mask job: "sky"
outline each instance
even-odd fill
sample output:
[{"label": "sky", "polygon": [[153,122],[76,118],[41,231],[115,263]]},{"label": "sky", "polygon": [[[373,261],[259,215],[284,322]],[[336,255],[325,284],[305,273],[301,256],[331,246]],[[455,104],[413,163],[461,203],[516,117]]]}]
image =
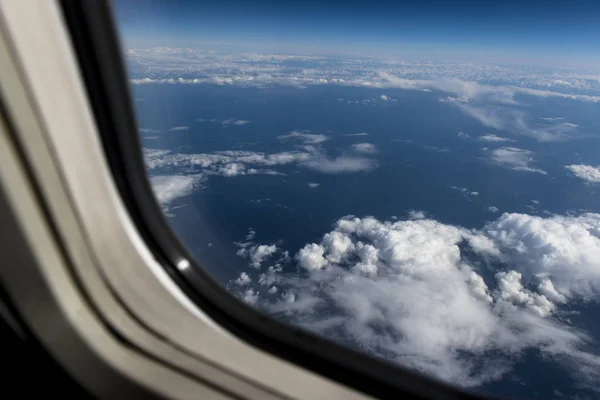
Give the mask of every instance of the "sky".
[{"label": "sky", "polygon": [[150,47],[160,45],[179,47],[211,47],[236,50],[285,52],[311,54],[363,55],[368,56],[418,58],[454,61],[497,61],[563,65],[600,65],[599,45],[600,41],[600,2],[584,0],[576,1],[448,1],[434,0],[409,3],[383,0],[338,2],[334,1],[241,1],[227,0],[216,2],[185,0],[170,1],[158,0],[115,0],[114,5],[125,42],[128,47]]}]

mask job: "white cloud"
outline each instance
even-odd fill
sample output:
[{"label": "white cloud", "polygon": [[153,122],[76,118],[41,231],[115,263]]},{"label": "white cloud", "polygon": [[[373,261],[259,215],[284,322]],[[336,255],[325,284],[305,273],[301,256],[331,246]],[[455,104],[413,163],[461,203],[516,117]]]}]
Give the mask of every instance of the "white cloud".
[{"label": "white cloud", "polygon": [[408,213],[408,215],[409,219],[413,220],[424,219],[426,218],[426,213],[422,211],[414,210],[410,210]]},{"label": "white cloud", "polygon": [[256,291],[252,289],[247,289],[243,294],[242,299],[247,303],[252,305],[257,303],[259,299],[259,293]]},{"label": "white cloud", "polygon": [[361,132],[359,133],[347,134],[343,136],[367,136],[371,135],[369,133]]},{"label": "white cloud", "polygon": [[252,281],[250,277],[247,273],[243,272],[242,272],[239,277],[234,282],[240,286],[244,286],[250,284]]},{"label": "white cloud", "polygon": [[256,236],[256,232],[253,228],[249,228],[247,235],[245,236],[245,240],[248,241],[252,241],[255,237]]},{"label": "white cloud", "polygon": [[500,211],[498,207],[494,206],[490,206],[486,208],[488,212],[496,213]]},{"label": "white cloud", "polygon": [[538,168],[536,168],[531,165],[534,161],[533,156],[533,152],[523,149],[512,147],[504,147],[496,149],[487,150],[491,161],[497,164],[511,169],[517,171],[533,172],[545,175],[547,174],[547,172]]},{"label": "white cloud", "polygon": [[306,145],[303,152],[296,151],[268,154],[260,152],[238,151],[220,151],[212,153],[173,153],[167,150],[151,149],[144,149],[146,166],[151,169],[171,167],[197,169],[207,175],[219,175],[228,177],[259,174],[272,175],[281,175],[281,173],[271,169],[255,168],[249,166],[271,167],[295,164],[299,166],[330,174],[369,171],[376,167],[375,160],[358,156],[351,156],[343,155],[333,158],[326,155],[322,148]]},{"label": "white cloud", "polygon": [[352,149],[355,151],[360,153],[373,154],[377,152],[377,148],[374,144],[368,143],[360,143],[352,145]]},{"label": "white cloud", "polygon": [[319,134],[313,134],[305,132],[296,131],[292,131],[286,135],[282,135],[278,137],[281,140],[294,139],[298,139],[302,140],[304,144],[318,144],[323,142],[329,139],[329,137],[325,135]]},{"label": "white cloud", "polygon": [[376,164],[373,160],[361,157],[345,156],[344,155],[334,158],[330,158],[320,152],[314,152],[310,158],[300,163],[302,166],[324,173],[331,174],[357,172],[364,172],[369,171],[375,168]]},{"label": "white cloud", "polygon": [[381,100],[384,101],[388,101],[389,99],[389,97],[385,95],[382,94],[380,97]]},{"label": "white cloud", "polygon": [[470,201],[472,197],[476,197],[480,195],[480,193],[476,191],[472,191],[469,189],[465,187],[451,186],[449,186],[449,188],[460,193],[461,194]]},{"label": "white cloud", "polygon": [[249,251],[249,256],[251,263],[249,264],[255,268],[260,268],[263,261],[264,261],[276,252],[278,249],[276,245],[259,245],[257,246],[253,246]]},{"label": "white cloud", "polygon": [[580,165],[569,165],[565,167],[576,176],[581,179],[589,183],[593,184],[600,183],[600,167],[596,167],[589,165],[584,165],[578,164]]},{"label": "white cloud", "polygon": [[220,121],[223,126],[228,126],[232,125],[239,126],[244,125],[250,123],[250,121],[244,120],[227,119],[227,120]]},{"label": "white cloud", "polygon": [[189,195],[196,189],[200,188],[205,178],[202,174],[194,174],[190,175],[163,175],[151,177],[151,185],[158,201],[162,206],[166,206],[175,199],[181,197]]},{"label": "white cloud", "polygon": [[320,185],[319,183],[315,183],[309,182],[308,184],[309,188],[313,189],[319,187]]},{"label": "white cloud", "polygon": [[155,129],[149,128],[141,128],[138,130],[142,133],[158,133],[163,131]]},{"label": "white cloud", "polygon": [[182,131],[189,130],[189,126],[179,126],[171,128],[170,127],[169,131]]},{"label": "white cloud", "polygon": [[[589,339],[586,334],[561,321],[559,310],[564,305],[577,300],[597,301],[600,294],[600,214],[586,214],[576,217],[553,216],[546,219],[522,214],[503,214],[500,218],[475,231],[426,219],[392,222],[382,222],[373,218],[347,217],[339,220],[332,231],[323,236],[321,242],[308,244],[297,252],[295,259],[304,275],[300,280],[296,274],[272,273],[269,285],[276,284],[282,296],[258,302],[260,307],[308,329],[455,384],[473,386],[500,379],[531,350],[547,360],[554,360],[586,385],[597,386],[600,362],[598,354],[585,352],[583,348]],[[477,264],[487,271],[487,259],[498,269],[494,275],[480,273]],[[247,291],[239,294],[243,298],[247,297]]]},{"label": "white cloud", "polygon": [[515,142],[515,140],[503,137],[498,136],[494,134],[487,134],[477,138],[478,141],[491,142]]},{"label": "white cloud", "polygon": [[457,134],[457,137],[462,138],[470,138],[471,136],[461,131],[460,130]]}]

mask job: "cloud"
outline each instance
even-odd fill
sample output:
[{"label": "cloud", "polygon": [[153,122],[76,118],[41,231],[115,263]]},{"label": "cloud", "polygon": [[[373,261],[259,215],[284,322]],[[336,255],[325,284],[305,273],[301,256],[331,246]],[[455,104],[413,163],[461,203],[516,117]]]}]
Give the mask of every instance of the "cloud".
[{"label": "cloud", "polygon": [[238,151],[219,151],[212,153],[173,153],[169,150],[155,149],[144,149],[146,166],[150,169],[167,168],[174,167],[178,169],[186,169],[200,172],[206,175],[218,175],[228,177],[259,174],[268,175],[281,175],[282,173],[269,168],[294,164],[298,166],[329,174],[359,172],[369,171],[377,166],[375,161],[366,157],[342,155],[335,157],[330,157],[319,147],[307,145],[303,146],[304,151],[285,152],[268,154],[260,152]]},{"label": "cloud", "polygon": [[526,113],[520,110],[498,106],[482,105],[478,105],[456,101],[449,102],[459,108],[464,114],[477,120],[485,127],[513,132],[513,133],[533,138],[541,142],[559,142],[569,140],[574,138],[573,134],[578,125],[566,122],[559,122],[546,126],[541,126],[533,124],[529,121]]},{"label": "cloud", "polygon": [[305,161],[301,161],[300,165],[323,173],[332,174],[358,172],[367,172],[375,168],[377,164],[373,160],[361,157],[345,156],[343,155],[335,158],[331,158],[320,152],[313,152],[311,157]]},{"label": "cloud", "polygon": [[434,90],[449,93],[457,97],[453,99],[463,102],[478,101],[485,101],[491,103],[516,105],[519,102],[514,98],[518,95],[525,95],[546,98],[551,97],[585,101],[588,102],[596,102],[600,101],[600,97],[578,94],[570,94],[515,86],[489,85],[484,85],[474,81],[467,81],[455,78],[442,77],[435,80],[411,79],[400,78],[388,73],[383,72],[380,75],[383,80],[380,86],[387,87],[411,90]]},{"label": "cloud", "polygon": [[260,269],[262,263],[276,253],[279,249],[275,244],[269,245],[257,244],[253,241],[256,235],[256,232],[251,227],[245,237],[245,242],[233,242],[239,248],[236,254],[241,257],[249,259],[250,266],[256,269]]},{"label": "cloud", "polygon": [[189,195],[195,190],[200,188],[205,179],[204,174],[192,174],[190,175],[161,175],[151,177],[151,185],[158,202],[164,207],[177,198]]},{"label": "cloud", "polygon": [[251,121],[243,120],[227,119],[229,120],[225,120],[221,121],[221,124],[224,126],[228,126],[232,125],[239,126],[247,124],[251,123],[249,122]]},{"label": "cloud", "polygon": [[168,130],[170,131],[184,131],[189,130],[189,126],[176,126],[178,127],[173,127]]},{"label": "cloud", "polygon": [[244,286],[250,284],[252,281],[248,274],[244,272],[242,272],[239,277],[234,282],[240,286]]},{"label": "cloud", "polygon": [[408,213],[408,218],[412,220],[425,219],[426,217],[426,213],[422,211],[412,210],[411,209]]},{"label": "cloud", "polygon": [[305,144],[318,144],[323,142],[329,139],[329,137],[321,134],[313,134],[305,132],[296,131],[292,131],[285,135],[279,136],[278,139],[282,140],[293,139],[297,139],[301,140]]},{"label": "cloud", "polygon": [[460,193],[461,194],[470,201],[472,197],[478,197],[480,193],[476,191],[472,191],[467,188],[463,187],[453,186],[449,186],[449,188]]},{"label": "cloud", "polygon": [[504,147],[497,149],[487,150],[489,157],[492,162],[504,167],[517,171],[533,172],[545,175],[547,174],[547,172],[538,168],[531,166],[534,161],[532,152],[531,151],[513,147]]},{"label": "cloud", "polygon": [[578,164],[580,165],[569,165],[564,167],[567,169],[579,178],[587,182],[588,183],[593,184],[600,183],[600,167],[596,167],[589,165],[584,165]]},{"label": "cloud", "polygon": [[256,231],[254,229],[250,228],[249,229],[247,235],[245,236],[245,240],[247,241],[251,241],[255,238],[256,234]]},{"label": "cloud", "polygon": [[488,211],[494,213],[496,213],[500,211],[498,207],[494,206],[490,206],[485,209]]},{"label": "cloud", "polygon": [[308,184],[309,188],[313,189],[319,187],[320,185],[319,183],[315,183],[309,182]]},{"label": "cloud", "polygon": [[360,133],[347,134],[343,136],[367,136],[371,135],[369,133],[362,132]]},{"label": "cloud", "polygon": [[[501,379],[520,361],[532,354],[557,363],[583,384],[598,387],[600,359],[596,351],[587,346],[589,337],[560,318],[561,307],[580,300],[597,301],[600,293],[600,214],[584,214],[577,217],[556,216],[543,218],[522,214],[505,214],[477,231],[426,219],[391,222],[383,222],[371,217],[359,218],[350,216],[338,220],[333,229],[318,242],[306,244],[293,257],[301,275],[272,270],[261,275],[264,282],[277,286],[276,294],[259,288],[253,293],[256,304],[267,312],[313,331],[451,383],[469,387]],[[493,265],[496,269],[495,274],[484,273]],[[240,297],[245,298],[247,292],[240,292]]]},{"label": "cloud", "polygon": [[140,133],[158,133],[163,131],[155,129],[147,128],[141,128],[139,129]]},{"label": "cloud", "polygon": [[460,130],[457,134],[457,137],[462,138],[468,138],[472,137],[470,135],[465,133],[461,131]]},{"label": "cloud", "polygon": [[368,143],[359,143],[351,146],[353,150],[360,153],[373,154],[377,152],[377,148],[374,144]]},{"label": "cloud", "polygon": [[494,134],[487,134],[477,138],[477,141],[492,142],[515,142],[515,140],[503,137],[498,136]]},{"label": "cloud", "polygon": [[260,268],[263,261],[264,261],[272,255],[277,251],[277,245],[259,245],[257,246],[253,246],[249,251],[249,256],[251,263],[249,264],[255,268]]},{"label": "cloud", "polygon": [[389,99],[389,97],[385,95],[382,94],[380,97],[381,100],[384,101],[388,101]]}]

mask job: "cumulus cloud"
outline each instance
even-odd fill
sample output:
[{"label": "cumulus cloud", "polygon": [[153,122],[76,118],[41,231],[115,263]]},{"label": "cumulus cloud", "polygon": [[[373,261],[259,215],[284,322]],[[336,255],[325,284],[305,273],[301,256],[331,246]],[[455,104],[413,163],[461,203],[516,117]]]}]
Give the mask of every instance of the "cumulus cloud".
[{"label": "cumulus cloud", "polygon": [[489,142],[514,142],[515,140],[503,137],[498,136],[494,134],[487,134],[477,138],[478,141]]},{"label": "cumulus cloud", "polygon": [[569,171],[579,178],[583,180],[587,183],[594,184],[600,183],[600,167],[597,167],[589,165],[584,165],[578,164],[580,165],[569,165],[564,167],[569,170]]},{"label": "cumulus cloud", "polygon": [[163,206],[167,205],[177,198],[189,195],[196,189],[200,188],[205,178],[202,174],[192,174],[190,175],[162,175],[151,177],[151,185],[158,202]]},{"label": "cumulus cloud", "polygon": [[533,167],[532,164],[534,161],[533,156],[533,152],[523,149],[512,147],[504,147],[496,149],[487,150],[490,160],[498,165],[506,167],[516,171],[534,172],[545,175],[548,173],[541,169]]},{"label": "cumulus cloud", "polygon": [[500,211],[498,207],[494,206],[489,206],[485,209],[487,209],[487,211],[494,213],[496,213]]},{"label": "cumulus cloud", "polygon": [[250,284],[252,281],[248,274],[244,272],[242,272],[239,277],[235,280],[235,283],[240,286],[244,286]]},{"label": "cumulus cloud", "polygon": [[318,183],[309,182],[308,184],[309,188],[313,189],[318,187],[321,185]]},{"label": "cumulus cloud", "polygon": [[389,97],[383,94],[380,97],[381,100],[384,101],[388,101],[389,99]]},{"label": "cumulus cloud", "polygon": [[169,129],[169,131],[184,131],[189,130],[189,126],[177,126]]},{"label": "cumulus cloud", "polygon": [[368,143],[360,143],[352,145],[352,149],[357,152],[362,153],[373,154],[377,152],[377,148],[374,144]]},{"label": "cumulus cloud", "polygon": [[[262,278],[278,288],[277,293],[254,293],[258,305],[267,311],[306,328],[452,383],[469,387],[500,379],[530,350],[556,362],[587,385],[597,385],[599,356],[582,350],[589,339],[586,334],[561,321],[559,310],[564,304],[583,299],[596,302],[600,293],[600,214],[584,214],[577,217],[554,216],[547,218],[507,213],[476,231],[427,219],[383,222],[371,217],[359,218],[348,216],[337,221],[333,230],[316,243],[310,243],[301,248],[294,258],[303,276],[270,270]],[[493,265],[498,269],[493,275],[482,273]],[[241,291],[240,297],[245,298],[248,291]]]}]

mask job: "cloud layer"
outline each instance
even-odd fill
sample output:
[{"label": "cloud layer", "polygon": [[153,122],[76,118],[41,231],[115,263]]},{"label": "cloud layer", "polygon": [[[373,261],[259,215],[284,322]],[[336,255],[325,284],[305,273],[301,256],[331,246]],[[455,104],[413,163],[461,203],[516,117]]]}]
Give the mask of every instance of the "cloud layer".
[{"label": "cloud layer", "polygon": [[264,268],[259,275],[250,300],[269,312],[324,335],[455,384],[474,386],[500,379],[507,374],[527,350],[536,350],[543,358],[557,362],[584,384],[594,386],[600,377],[600,359],[597,354],[584,351],[591,339],[584,333],[569,325],[562,317],[561,309],[576,301],[597,301],[600,290],[600,214],[585,214],[575,217],[556,216],[543,218],[522,214],[504,214],[479,230],[470,230],[428,219],[386,222],[371,218],[346,217],[339,220],[332,231],[324,235],[320,242],[307,244],[293,257],[300,274],[282,273],[280,264]]}]

